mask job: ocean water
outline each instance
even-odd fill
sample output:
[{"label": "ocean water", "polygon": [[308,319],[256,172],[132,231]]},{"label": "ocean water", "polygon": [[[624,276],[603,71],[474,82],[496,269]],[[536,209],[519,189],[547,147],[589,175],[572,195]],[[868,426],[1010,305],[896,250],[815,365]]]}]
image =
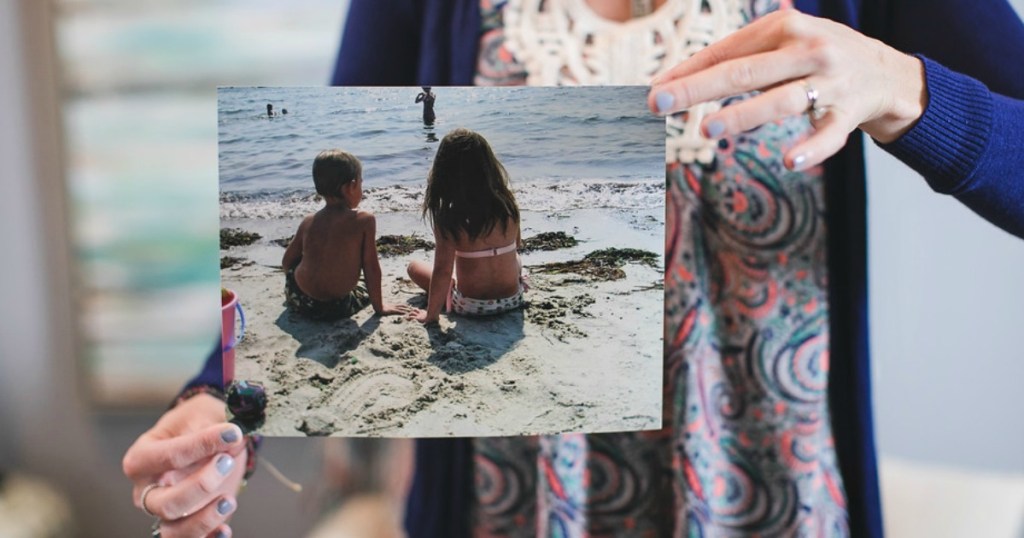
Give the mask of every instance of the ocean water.
[{"label": "ocean water", "polygon": [[[420,88],[245,88],[220,88],[218,97],[219,166],[222,218],[276,218],[301,216],[317,208],[311,174],[312,159],[323,149],[340,148],[353,153],[362,160],[366,208],[376,212],[416,210],[419,206],[427,175],[441,138],[456,127],[470,128],[485,136],[509,173],[512,185],[522,209],[547,211],[594,207],[649,208],[664,204],[664,122],[646,109],[646,87],[544,88],[434,88],[436,121],[429,127],[422,122],[422,105],[414,102]],[[279,112],[286,108],[289,114],[268,118],[265,113],[268,102]]]}]

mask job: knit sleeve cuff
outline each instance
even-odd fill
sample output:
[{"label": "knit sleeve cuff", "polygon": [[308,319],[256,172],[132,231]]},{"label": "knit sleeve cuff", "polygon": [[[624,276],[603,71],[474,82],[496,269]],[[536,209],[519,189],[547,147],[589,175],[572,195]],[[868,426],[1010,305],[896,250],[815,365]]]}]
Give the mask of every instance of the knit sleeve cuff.
[{"label": "knit sleeve cuff", "polygon": [[915,55],[923,62],[928,101],[923,115],[909,131],[891,143],[878,145],[922,175],[936,193],[957,194],[961,185],[966,185],[978,166],[989,140],[993,121],[993,98],[989,89],[982,83],[970,77],[953,71],[921,55]]}]

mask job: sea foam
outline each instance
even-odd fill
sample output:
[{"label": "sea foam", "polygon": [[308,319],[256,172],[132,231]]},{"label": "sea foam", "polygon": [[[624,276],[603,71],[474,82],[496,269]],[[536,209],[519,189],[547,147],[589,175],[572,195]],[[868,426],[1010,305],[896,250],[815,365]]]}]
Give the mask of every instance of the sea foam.
[{"label": "sea foam", "polygon": [[[610,180],[564,180],[552,181],[538,180],[513,184],[513,191],[520,209],[526,211],[556,212],[579,209],[603,208],[620,209],[649,209],[663,206],[665,202],[665,183],[660,177],[626,182]],[[300,218],[322,208],[322,202],[315,193],[308,191],[287,192],[222,193],[220,200],[220,215],[222,219],[238,219],[242,218],[267,219]],[[424,185],[392,185],[366,189],[360,207],[374,213],[407,212],[420,211],[424,192]]]}]

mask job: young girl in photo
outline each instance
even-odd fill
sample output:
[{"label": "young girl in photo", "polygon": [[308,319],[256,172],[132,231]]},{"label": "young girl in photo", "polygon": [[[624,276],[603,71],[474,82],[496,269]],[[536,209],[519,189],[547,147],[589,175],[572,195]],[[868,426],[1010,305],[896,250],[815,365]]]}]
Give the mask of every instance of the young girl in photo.
[{"label": "young girl in photo", "polygon": [[408,274],[414,282],[428,292],[427,309],[413,312],[408,316],[424,323],[436,322],[442,309],[459,314],[476,316],[496,314],[516,309],[522,305],[525,288],[518,251],[521,244],[519,208],[509,187],[508,174],[482,135],[460,127],[446,135],[440,143],[428,180],[423,209],[424,218],[428,218],[434,231],[436,247],[433,267],[422,261],[413,261],[408,267]]}]

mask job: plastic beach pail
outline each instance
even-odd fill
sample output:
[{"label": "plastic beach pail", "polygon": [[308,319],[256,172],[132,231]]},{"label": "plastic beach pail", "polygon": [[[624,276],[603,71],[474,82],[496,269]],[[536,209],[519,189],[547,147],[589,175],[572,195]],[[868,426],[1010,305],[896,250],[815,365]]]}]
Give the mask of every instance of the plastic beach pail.
[{"label": "plastic beach pail", "polygon": [[[245,317],[236,293],[222,287],[222,335],[223,379],[226,387],[234,378],[235,362],[235,349],[244,336],[245,328]],[[238,335],[235,335],[236,311],[240,322],[240,329]]]}]

